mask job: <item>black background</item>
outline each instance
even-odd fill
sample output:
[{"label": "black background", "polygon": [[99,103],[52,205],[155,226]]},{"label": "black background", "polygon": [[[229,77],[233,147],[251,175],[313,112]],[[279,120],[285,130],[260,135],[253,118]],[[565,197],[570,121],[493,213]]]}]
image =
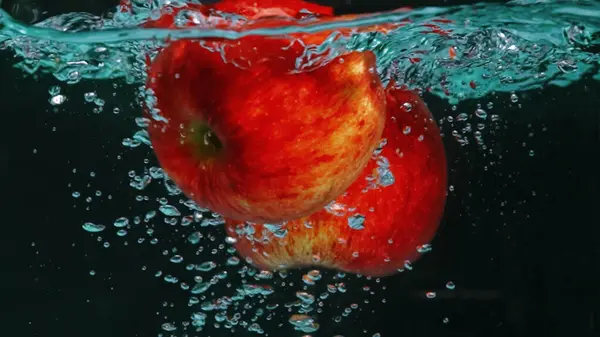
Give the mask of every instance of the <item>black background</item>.
[{"label": "black background", "polygon": [[[314,336],[371,336],[378,331],[383,336],[598,336],[600,320],[600,239],[598,205],[600,83],[587,79],[566,88],[552,88],[519,94],[519,103],[511,103],[508,93],[461,103],[454,113],[448,104],[428,95],[426,101],[437,118],[475,110],[477,103],[494,102],[492,112],[501,116],[498,122],[486,122],[484,141],[493,154],[472,143],[461,147],[449,133],[462,125],[442,122],[450,168],[451,190],[443,226],[434,242],[434,250],[417,263],[414,270],[379,281],[347,278],[348,293],[325,302],[326,312],[320,316],[321,329]],[[167,273],[173,265],[161,251],[182,246],[184,230],[161,232],[159,245],[134,243],[144,232],[139,228],[123,239],[109,232],[100,235],[112,244],[108,249],[80,227],[85,220],[109,225],[116,217],[142,214],[157,204],[133,201],[137,194],[129,185],[128,170],[142,171],[145,159],[156,162],[147,149],[125,149],[120,142],[137,130],[133,121],[141,110],[134,104],[136,89],[121,82],[83,82],[70,87],[57,82],[51,76],[27,77],[11,67],[15,60],[7,51],[0,54],[0,98],[3,121],[2,168],[4,222],[0,250],[0,336],[109,336],[113,337],[156,336],[163,322],[185,320],[190,313],[185,292],[153,276],[158,269]],[[105,12],[115,4],[110,1],[64,1],[22,2],[17,9],[14,1],[3,1],[2,6],[28,21],[27,4],[51,15],[70,11]],[[335,2],[346,13],[397,7],[407,2],[387,2],[378,8],[367,1]],[[286,314],[271,321],[260,321],[269,336],[292,336]],[[58,84],[70,99],[56,110],[48,102],[48,87]],[[106,102],[103,113],[93,113],[94,104],[84,103],[83,93],[95,90]],[[358,303],[362,309],[337,323],[331,319],[351,303]],[[274,299],[289,300],[298,286],[278,291]],[[231,336],[225,329],[207,329],[207,336]],[[162,188],[144,192],[152,200],[164,195]],[[367,297],[360,287],[369,284],[376,293]],[[426,299],[426,291],[437,291],[437,299]],[[456,283],[456,290],[444,290],[447,281]],[[237,328],[236,335],[256,335]],[[81,191],[81,198],[72,198],[72,191]],[[113,106],[121,108],[120,114],[112,114]],[[103,191],[102,197],[94,197],[95,190]],[[289,277],[298,283],[300,273]],[[450,4],[432,0],[426,4]],[[206,232],[220,234],[217,228]]]}]

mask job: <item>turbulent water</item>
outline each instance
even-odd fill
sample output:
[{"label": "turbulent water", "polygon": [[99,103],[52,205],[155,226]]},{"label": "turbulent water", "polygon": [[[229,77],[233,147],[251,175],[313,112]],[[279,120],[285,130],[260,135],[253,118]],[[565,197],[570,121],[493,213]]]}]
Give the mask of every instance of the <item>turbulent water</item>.
[{"label": "turbulent water", "polygon": [[[355,27],[410,20],[410,23],[396,29],[388,34],[357,34],[346,42],[351,49],[373,49],[378,55],[379,69],[383,77],[392,76],[414,88],[430,88],[431,92],[455,103],[464,99],[481,97],[493,91],[511,92],[535,88],[550,84],[564,86],[586,75],[599,79],[598,68],[600,57],[600,3],[592,1],[547,2],[543,1],[518,1],[507,5],[493,4],[443,8],[426,8],[404,13],[385,13],[361,17],[352,21],[243,31],[202,28],[177,30],[136,28],[139,24],[157,16],[163,1],[154,1],[151,6],[135,6],[132,12],[116,12],[107,19],[83,13],[69,13],[50,18],[29,27],[14,21],[5,12],[0,12],[0,48],[10,49],[25,59],[18,65],[26,72],[52,72],[58,79],[73,84],[83,79],[109,79],[124,77],[131,83],[140,83],[144,78],[144,57],[167,37],[210,37],[235,38],[249,34],[283,35],[299,31],[316,31],[347,27]],[[432,33],[431,24],[435,24],[443,34]]]},{"label": "turbulent water", "polygon": [[[488,4],[442,8],[425,8],[408,12],[366,15],[344,23],[314,24],[247,31],[201,28],[174,30],[137,28],[141,23],[158,16],[165,1],[155,1],[146,6],[134,5],[133,11],[115,11],[103,18],[84,13],[69,13],[49,18],[33,25],[24,25],[14,20],[5,12],[0,12],[0,47],[18,56],[16,66],[26,73],[51,74],[59,80],[72,85],[84,80],[110,80],[121,78],[143,90],[146,55],[153,55],[165,38],[216,37],[232,39],[249,34],[284,35],[300,31],[311,32],[377,24],[406,22],[389,33],[360,33],[342,41],[349,49],[372,50],[378,55],[378,69],[384,80],[393,79],[412,88],[426,89],[453,104],[469,99],[475,99],[497,92],[513,93],[516,101],[518,92],[550,85],[566,86],[585,77],[600,81],[600,1],[517,1],[507,4]],[[216,233],[223,220],[184,198],[180,191],[158,166],[147,160],[137,169],[129,172],[130,186],[138,193],[136,200],[149,200],[145,192],[148,186],[162,184],[164,197],[159,198],[156,208],[143,214],[131,214],[111,220],[111,225],[82,221],[83,229],[96,235],[106,248],[111,244],[101,237],[109,231],[134,243],[158,245],[164,235],[181,248],[164,249],[162,253],[170,263],[181,267],[168,274],[159,269],[154,276],[189,292],[190,319],[179,322],[166,320],[161,328],[164,333],[201,330],[207,323],[225,329],[242,328],[258,334],[268,332],[262,323],[283,315],[293,328],[307,334],[320,329],[314,314],[322,311],[323,301],[346,292],[343,273],[325,279],[316,269],[292,281],[284,272],[278,275],[255,270],[235,256],[230,237],[223,242]],[[132,148],[150,144],[144,129],[148,120],[140,117],[136,119],[140,131],[123,140],[123,145]],[[292,289],[295,298],[284,304],[269,299],[276,289]],[[60,106],[66,99],[57,88],[50,88],[50,104]],[[359,308],[358,303],[352,303],[333,319],[338,322]],[[103,101],[91,92],[85,95],[85,101],[96,103],[98,109],[102,109]],[[155,223],[167,223],[170,231],[185,236],[175,240]],[[213,256],[210,260],[196,261],[200,253]],[[482,108],[474,113],[484,121],[487,115]],[[312,287],[320,282],[324,291],[317,293]],[[80,192],[72,192],[75,199],[80,197]],[[434,298],[436,293],[427,293],[428,298]],[[458,114],[456,121],[467,117]]]}]

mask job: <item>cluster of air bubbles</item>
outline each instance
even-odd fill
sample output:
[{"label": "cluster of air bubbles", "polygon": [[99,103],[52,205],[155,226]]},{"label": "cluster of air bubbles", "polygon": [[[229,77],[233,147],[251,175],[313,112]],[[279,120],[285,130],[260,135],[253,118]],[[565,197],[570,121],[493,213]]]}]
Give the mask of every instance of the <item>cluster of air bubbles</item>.
[{"label": "cluster of air bubbles", "polygon": [[384,188],[391,185],[395,183],[395,178],[389,167],[390,166],[389,161],[386,157],[381,154],[384,148],[387,144],[387,139],[383,138],[379,143],[372,155],[370,159],[376,161],[377,167],[376,172],[365,177],[367,183],[361,192],[365,193],[370,190],[380,188]]},{"label": "cluster of air bubbles", "polygon": [[[180,191],[176,191],[168,198],[158,198],[157,208],[148,212],[143,216],[129,217],[122,216],[113,220],[112,226],[118,236],[127,236],[129,231],[137,233],[144,228],[136,228],[136,224],[145,224],[147,236],[152,237],[161,218],[166,225],[177,225],[181,229],[190,229],[183,242],[196,248],[196,255],[186,258],[179,248],[165,249],[163,254],[173,266],[180,266],[179,274],[167,273],[161,270],[153,271],[154,276],[189,293],[188,305],[192,311],[189,320],[180,322],[170,321],[164,322],[161,327],[164,332],[185,331],[203,331],[210,319],[213,327],[226,329],[241,328],[253,333],[264,334],[263,321],[270,321],[282,314],[280,308],[289,312],[288,321],[294,329],[306,334],[314,333],[319,330],[318,314],[323,313],[324,303],[331,295],[346,293],[346,286],[342,280],[347,276],[343,273],[337,273],[333,278],[334,282],[325,286],[325,291],[319,294],[313,293],[309,288],[316,290],[319,282],[325,277],[322,272],[316,269],[308,271],[300,277],[300,282],[291,281],[287,272],[277,272],[283,286],[288,287],[296,285],[303,287],[295,292],[295,300],[281,305],[268,299],[275,291],[274,273],[266,271],[260,271],[245,264],[235,254],[235,249],[230,245],[236,242],[233,238],[220,242],[212,231],[198,230],[204,226],[222,226],[224,220],[197,206],[193,201],[182,199]],[[85,222],[82,228],[91,233],[106,232],[109,227],[98,223]],[[355,303],[345,308],[332,320],[339,322],[359,309],[359,305]],[[169,179],[159,167],[151,167],[147,173],[152,181]],[[278,233],[286,224],[286,223],[269,225],[268,231]],[[219,263],[220,259],[200,260],[207,254],[214,257],[223,256],[223,263]],[[132,171],[128,177],[135,179],[139,175]],[[150,244],[156,244],[159,240],[154,236]],[[145,239],[139,238],[138,243],[144,243]],[[111,246],[104,242],[106,248]]]},{"label": "cluster of air bubbles", "polygon": [[141,130],[136,131],[132,137],[127,137],[122,140],[122,145],[126,147],[133,148],[137,147],[143,144],[149,147],[152,147],[148,132],[144,129],[139,129]]},{"label": "cluster of air bubbles", "polygon": [[[450,135],[462,146],[470,145],[472,138],[478,146],[485,150],[487,146],[485,142],[485,134],[492,134],[496,129],[501,116],[489,112],[494,108],[493,102],[488,102],[485,107],[478,103],[476,108],[470,113],[462,111],[456,111],[459,109],[455,104],[451,109],[453,113],[442,119],[439,123],[444,131],[447,127],[451,128]],[[511,101],[513,100],[511,95]]]}]

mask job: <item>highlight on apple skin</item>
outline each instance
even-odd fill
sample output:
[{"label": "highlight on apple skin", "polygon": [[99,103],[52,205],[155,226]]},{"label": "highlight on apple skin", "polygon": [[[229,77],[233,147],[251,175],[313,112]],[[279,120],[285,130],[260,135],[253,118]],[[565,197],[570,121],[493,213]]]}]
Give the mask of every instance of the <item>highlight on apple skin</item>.
[{"label": "highlight on apple skin", "polygon": [[243,222],[227,219],[226,224],[227,235],[234,240],[238,254],[252,264],[264,270],[272,270],[314,266],[371,276],[386,276],[404,268],[406,261],[413,262],[421,256],[418,247],[426,247],[437,231],[445,205],[447,178],[445,153],[439,130],[429,110],[417,94],[391,86],[387,91],[388,112],[382,140],[362,174],[347,191],[324,209],[309,216],[279,224]]},{"label": "highlight on apple skin", "polygon": [[[375,68],[375,55],[370,52],[350,52],[310,71],[290,72],[288,68],[290,51],[283,49],[281,59],[270,53],[270,59],[243,68],[223,60],[222,55],[207,48],[201,41],[179,40],[162,49],[149,68],[147,86],[153,93],[156,101],[147,109],[151,120],[148,130],[153,147],[161,166],[181,189],[201,206],[233,219],[260,222],[278,222],[302,217],[317,211],[345,191],[363,170],[379,140],[384,127],[386,108],[385,94]],[[270,44],[282,45],[278,39],[253,40],[260,49],[272,48]]]}]

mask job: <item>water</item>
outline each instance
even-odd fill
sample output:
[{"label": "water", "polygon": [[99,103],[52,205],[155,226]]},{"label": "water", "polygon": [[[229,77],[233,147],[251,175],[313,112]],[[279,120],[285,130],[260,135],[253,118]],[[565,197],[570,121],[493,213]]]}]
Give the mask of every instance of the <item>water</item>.
[{"label": "water", "polygon": [[[0,12],[0,48],[18,56],[15,66],[25,73],[52,76],[65,85],[78,85],[87,81],[125,81],[128,85],[139,86],[140,100],[144,99],[145,55],[154,55],[164,38],[215,37],[234,39],[251,34],[282,35],[298,32],[311,32],[386,23],[398,23],[398,27],[387,35],[376,33],[360,33],[342,41],[348,48],[375,51],[378,57],[378,70],[385,81],[393,79],[414,89],[424,89],[453,105],[499,93],[508,93],[512,104],[519,104],[522,92],[547,86],[565,87],[582,79],[600,81],[600,3],[583,1],[571,2],[519,1],[506,5],[493,4],[439,8],[430,7],[410,12],[363,16],[350,22],[330,24],[306,24],[298,26],[247,31],[204,28],[175,30],[136,28],[139,24],[156,16],[163,3],[155,0],[151,7],[134,7],[133,12],[125,12],[102,18],[83,13],[62,14],[32,25],[24,25],[14,21],[6,12]],[[353,312],[360,309],[355,303],[327,308],[327,304],[357,300],[343,294],[347,292],[385,293],[386,288],[376,280],[312,270],[305,273],[273,273],[256,270],[237,257],[232,247],[235,238],[224,239],[220,230],[222,218],[188,200],[156,164],[149,160],[131,169],[127,177],[136,202],[145,203],[151,208],[142,212],[98,221],[114,225],[109,227],[89,220],[94,216],[100,216],[101,212],[91,213],[81,226],[104,247],[111,249],[115,243],[140,247],[150,245],[167,263],[152,265],[150,276],[161,278],[167,284],[186,292],[186,302],[177,306],[189,306],[189,317],[175,320],[167,319],[158,327],[164,335],[181,330],[194,334],[209,326],[219,329],[243,329],[256,334],[277,333],[277,329],[268,329],[266,322],[277,319],[293,329],[306,334],[317,332],[332,312],[336,323],[352,319]],[[466,134],[471,133],[473,141],[482,146],[486,145],[481,132],[502,118],[487,101],[481,101],[480,106],[468,112],[450,110],[445,120],[449,122],[471,123],[446,134],[462,145],[468,145]],[[99,114],[106,103],[99,92],[90,91],[79,97],[72,97],[59,87],[50,87],[48,105],[60,107],[72,100],[80,100],[94,105]],[[149,122],[138,116],[134,123],[139,130],[121,142],[124,147],[134,150],[151,147],[145,128]],[[329,205],[332,211],[348,217],[348,226],[354,230],[362,230],[365,216],[346,212],[345,205]],[[393,177],[386,174],[386,161],[379,164],[380,185],[385,186],[395,183]],[[361,297],[361,307],[385,300],[385,295]],[[271,225],[270,229],[283,238],[288,232],[281,225]],[[363,288],[345,286],[348,279],[366,284]],[[443,290],[425,292],[425,297],[434,300]],[[448,281],[437,286],[451,290],[455,288],[454,282]],[[430,245],[415,247],[422,254],[432,250]],[[407,261],[404,271],[411,272],[414,267]],[[72,192],[75,199],[82,199],[80,192]],[[125,109],[117,107],[108,111],[116,113]],[[88,204],[95,205],[95,200],[86,198]]]},{"label": "water", "polygon": [[[7,13],[0,11],[0,48],[9,49],[25,59],[17,65],[26,72],[49,72],[60,80],[72,84],[84,79],[115,79],[124,77],[130,83],[143,83],[145,54],[152,54],[165,38],[217,37],[233,39],[252,34],[271,35],[283,35],[298,32],[314,32],[347,27],[360,27],[392,22],[400,26],[386,36],[379,34],[356,34],[346,42],[350,48],[360,50],[369,49],[377,52],[380,72],[385,79],[393,78],[414,88],[425,88],[454,104],[466,99],[483,97],[491,92],[516,92],[550,85],[565,86],[585,76],[599,78],[598,68],[600,41],[600,5],[595,1],[558,2],[520,1],[505,5],[491,4],[443,8],[426,8],[409,12],[366,16],[352,21],[241,31],[203,28],[173,30],[165,29],[141,29],[135,27],[156,15],[156,9],[135,6],[132,12],[118,13],[109,18],[102,18],[83,13],[70,13],[50,18],[31,26],[24,25],[12,20]],[[154,1],[154,8],[160,8],[162,1]]]}]

